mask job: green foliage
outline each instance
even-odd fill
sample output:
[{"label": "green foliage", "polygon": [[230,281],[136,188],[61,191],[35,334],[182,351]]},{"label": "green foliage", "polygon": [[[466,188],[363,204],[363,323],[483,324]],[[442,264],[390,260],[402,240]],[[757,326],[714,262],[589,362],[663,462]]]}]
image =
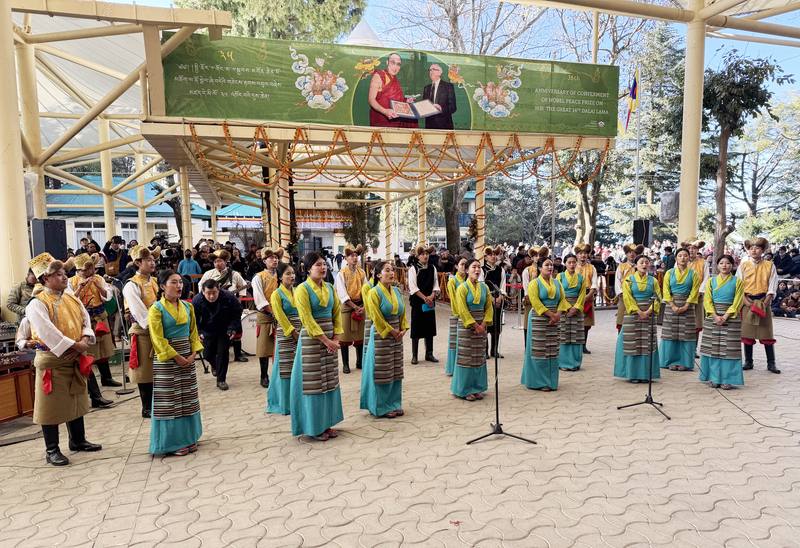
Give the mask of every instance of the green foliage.
[{"label": "green foliage", "polygon": [[747,217],[738,224],[736,232],[744,239],[748,239],[760,236],[766,236],[771,242],[789,241],[796,237],[800,232],[800,217],[788,209],[786,209],[776,212],[769,212],[754,216]]},{"label": "green foliage", "polygon": [[[370,208],[368,202],[343,202],[338,205],[342,212],[350,215],[352,221],[344,224],[343,233],[345,240],[353,246],[360,244],[366,247],[378,236],[380,229],[380,210],[376,208]],[[370,191],[362,192],[337,192],[337,199],[370,199]],[[368,186],[362,181],[359,186],[363,187]]]},{"label": "green foliage", "polygon": [[333,42],[346,33],[352,30],[361,18],[366,7],[366,0],[176,0],[177,6],[186,8],[222,10],[232,12],[233,24],[231,31],[233,35],[265,38],[302,40],[316,42]]}]

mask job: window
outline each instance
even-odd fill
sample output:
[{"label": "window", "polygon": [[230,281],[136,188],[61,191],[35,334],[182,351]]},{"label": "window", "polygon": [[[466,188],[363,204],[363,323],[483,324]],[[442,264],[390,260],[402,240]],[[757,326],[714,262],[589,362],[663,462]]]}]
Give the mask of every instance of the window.
[{"label": "window", "polygon": [[122,232],[121,236],[126,243],[132,240],[138,240],[138,223],[131,223],[123,222],[121,224]]},{"label": "window", "polygon": [[73,249],[77,250],[80,246],[80,240],[83,238],[89,238],[90,240],[94,240],[100,245],[101,249],[97,251],[102,251],[102,247],[106,242],[105,227],[104,222],[98,222],[82,221],[74,223],[74,232]]}]

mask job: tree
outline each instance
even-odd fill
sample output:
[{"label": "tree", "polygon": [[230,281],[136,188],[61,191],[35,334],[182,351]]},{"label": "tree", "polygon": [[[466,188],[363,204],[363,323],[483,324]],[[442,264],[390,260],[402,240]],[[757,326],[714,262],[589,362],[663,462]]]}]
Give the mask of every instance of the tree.
[{"label": "tree", "polygon": [[737,233],[744,239],[754,238],[766,234],[771,242],[775,242],[790,241],[800,233],[800,216],[795,215],[788,209],[784,209],[776,212],[769,212],[755,216],[746,217],[737,227]]},{"label": "tree", "polygon": [[[340,209],[351,216],[351,221],[344,224],[343,231],[345,239],[348,243],[354,246],[360,244],[367,248],[380,231],[380,212],[374,208],[370,208],[368,202],[341,202]],[[337,199],[362,199],[366,200],[372,197],[369,190],[362,192],[337,192]],[[358,185],[363,188],[368,185],[361,180]]]},{"label": "tree", "polygon": [[333,42],[352,30],[362,17],[367,0],[277,0],[273,1],[261,0],[176,0],[177,6],[186,8],[223,10],[231,12],[233,21],[231,32],[233,35],[277,39],[289,39],[319,42]]},{"label": "tree", "polygon": [[718,163],[715,194],[716,214],[714,241],[714,265],[723,252],[727,236],[735,229],[735,222],[729,222],[726,207],[727,186],[729,177],[728,149],[731,138],[740,137],[748,121],[764,111],[770,116],[777,119],[770,109],[770,103],[773,93],[766,85],[770,82],[781,84],[794,81],[790,76],[784,76],[782,69],[766,59],[750,59],[740,56],[735,49],[726,54],[721,70],[706,69],[703,102],[703,130],[708,131],[714,130],[718,144]]}]

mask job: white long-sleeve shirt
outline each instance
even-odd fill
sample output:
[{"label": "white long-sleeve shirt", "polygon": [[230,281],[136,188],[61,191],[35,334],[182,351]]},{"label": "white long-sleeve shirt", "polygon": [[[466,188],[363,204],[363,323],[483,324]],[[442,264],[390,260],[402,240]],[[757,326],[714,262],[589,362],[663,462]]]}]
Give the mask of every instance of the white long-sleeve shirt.
[{"label": "white long-sleeve shirt", "polygon": [[[235,270],[229,269],[231,275],[229,279],[230,280],[223,289],[228,290],[236,295],[240,295],[242,291],[246,289],[247,283],[241,275]],[[213,279],[217,281],[225,275],[228,271],[221,272],[214,268],[204,273],[199,283],[200,288],[206,280]]]},{"label": "white long-sleeve shirt", "polygon": [[139,286],[132,281],[128,281],[123,288],[123,295],[127,307],[134,321],[143,329],[148,329],[148,307],[143,303]]},{"label": "white long-sleeve shirt", "polygon": [[[59,357],[72,348],[76,341],[65,336],[53,323],[50,318],[47,305],[38,299],[32,299],[29,303],[26,309],[26,317],[29,321],[31,330],[36,333],[38,338],[48,347],[53,354]],[[86,336],[90,338],[90,345],[96,342],[90,319],[85,307],[81,304],[82,318],[83,316],[81,336]]]},{"label": "white long-sleeve shirt", "polygon": [[[251,282],[253,290],[253,298],[257,310],[262,311],[268,306],[270,306],[269,300],[265,297],[263,283],[260,273],[254,276]],[[276,272],[272,274],[277,276]]]},{"label": "white long-sleeve shirt", "polygon": [[530,274],[530,265],[524,268],[522,272],[522,278],[521,276],[522,284],[522,292],[523,296],[527,296],[527,292],[528,286],[532,280]]},{"label": "white long-sleeve shirt", "polygon": [[[417,284],[417,270],[415,266],[411,266],[408,270],[408,280],[409,294],[412,295],[419,291],[419,288]],[[427,268],[433,269],[433,277],[434,281],[433,292],[437,294],[440,290],[438,279],[438,273],[435,267],[430,264]]]},{"label": "white long-sleeve shirt", "polygon": [[15,340],[16,345],[19,350],[24,350],[26,347],[28,341],[32,339],[32,333],[29,321],[27,317],[23,317],[19,325],[16,333]]}]

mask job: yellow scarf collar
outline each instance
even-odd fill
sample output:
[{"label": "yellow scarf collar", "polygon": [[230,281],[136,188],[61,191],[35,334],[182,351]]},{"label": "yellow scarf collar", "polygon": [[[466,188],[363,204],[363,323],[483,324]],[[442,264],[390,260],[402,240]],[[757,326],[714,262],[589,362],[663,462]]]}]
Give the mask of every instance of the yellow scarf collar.
[{"label": "yellow scarf collar", "polygon": [[633,275],[635,281],[636,281],[639,291],[643,292],[646,290],[649,276],[649,274],[645,274],[643,279],[641,279],[638,270]]},{"label": "yellow scarf collar", "polygon": [[481,291],[481,282],[473,283],[468,277],[464,283],[467,283],[473,294],[472,304],[480,304],[481,296],[482,292]]},{"label": "yellow scarf collar", "polygon": [[160,301],[163,307],[171,317],[175,320],[176,324],[181,325],[185,324],[189,322],[189,318],[186,305],[185,307],[180,299],[177,302],[177,308],[164,297],[161,297]]},{"label": "yellow scarf collar", "polygon": [[287,299],[291,307],[296,308],[294,300],[293,290],[290,286],[287,293],[286,287],[282,284],[278,287],[278,291]]},{"label": "yellow scarf collar", "polygon": [[319,300],[321,308],[327,307],[328,301],[330,297],[330,293],[327,289],[327,286],[323,278],[320,282],[319,285],[310,278],[308,278],[308,284],[316,294]]},{"label": "yellow scarf collar", "polygon": [[576,271],[572,276],[567,270],[563,272],[564,276],[567,281],[567,285],[569,289],[575,288],[578,284],[580,274]]},{"label": "yellow scarf collar", "polygon": [[683,272],[676,266],[673,270],[675,275],[675,279],[677,284],[681,284],[685,281],[689,274],[692,270],[688,266]]},{"label": "yellow scarf collar", "polygon": [[399,302],[395,293],[393,287],[384,285],[381,281],[376,285],[379,289],[391,304],[391,314],[396,315],[399,310]]},{"label": "yellow scarf collar", "polygon": [[556,293],[556,289],[553,276],[551,276],[549,282],[543,278],[541,274],[537,279],[546,289],[548,298],[551,299],[555,298]]},{"label": "yellow scarf collar", "polygon": [[719,274],[716,276],[717,282],[717,290],[721,289],[723,287],[730,281],[735,277],[731,274],[725,275]]}]

